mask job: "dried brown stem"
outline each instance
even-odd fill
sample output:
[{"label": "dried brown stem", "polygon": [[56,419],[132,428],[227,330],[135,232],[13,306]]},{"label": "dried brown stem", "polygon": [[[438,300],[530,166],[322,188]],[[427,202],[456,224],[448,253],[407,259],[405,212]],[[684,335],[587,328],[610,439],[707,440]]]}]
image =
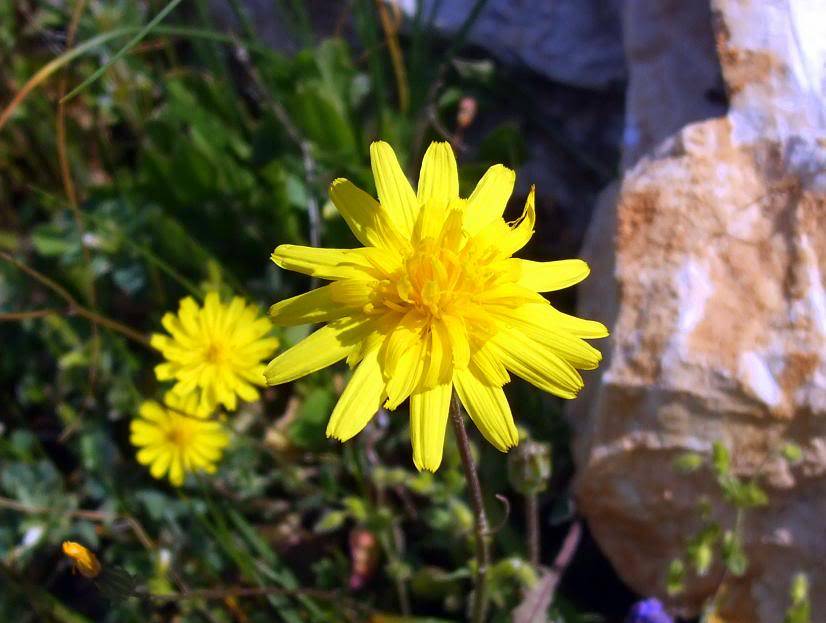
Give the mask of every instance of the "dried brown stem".
[{"label": "dried brown stem", "polygon": [[482,491],[460,407],[458,398],[454,392],[450,405],[450,416],[457,442],[468,486],[474,514],[476,550],[476,570],[474,580],[474,596],[469,620],[473,623],[482,623],[486,616],[488,597],[487,574],[491,563],[490,542],[490,534],[487,516],[485,511]]},{"label": "dried brown stem", "polygon": [[[49,289],[66,302],[69,308],[62,313],[66,315],[78,315],[92,322],[121,334],[151,349],[150,341],[142,334],[124,324],[101,315],[94,311],[83,306],[63,287],[50,278],[5,252],[0,252],[0,259],[13,265]],[[34,310],[37,314],[31,316],[32,312],[21,312],[29,315],[26,317],[42,317],[49,314],[42,313],[47,310]],[[61,313],[55,309],[55,313]]]}]

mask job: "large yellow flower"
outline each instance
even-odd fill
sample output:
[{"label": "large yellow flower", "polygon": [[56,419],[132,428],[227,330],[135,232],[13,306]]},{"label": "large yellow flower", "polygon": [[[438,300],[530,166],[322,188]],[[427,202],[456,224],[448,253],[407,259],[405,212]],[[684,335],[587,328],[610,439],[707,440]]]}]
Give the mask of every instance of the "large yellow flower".
[{"label": "large yellow flower", "polygon": [[323,249],[281,244],[271,257],[280,267],[329,280],[330,284],[273,305],[269,311],[275,324],[328,323],[272,361],[264,372],[269,385],[288,382],[345,358],[355,370],[331,416],[326,435],[345,441],[360,432],[382,405],[392,410],[410,396],[410,427],[416,468],[435,471],[441,463],[450,398],[453,388],[482,435],[502,452],[517,444],[518,435],[502,386],[510,380],[508,370],[558,397],[573,398],[584,384],[577,369],[595,369],[602,356],[582,339],[607,336],[604,325],[558,312],[541,294],[570,286],[587,277],[589,266],[579,259],[539,263],[510,257],[524,246],[533,234],[535,217],[533,188],[521,218],[506,224],[502,216],[514,185],[515,173],[502,165],[490,167],[468,199],[460,198],[456,161],[448,143],[433,143],[425,154],[416,193],[405,177],[390,146],[380,141],[371,145],[371,159],[379,202],[343,178],[332,182],[330,197],[364,248],[352,249]]},{"label": "large yellow flower", "polygon": [[167,392],[164,405],[151,401],[144,402],[139,409],[139,416],[133,419],[130,426],[130,442],[138,448],[137,459],[140,463],[149,466],[151,475],[159,480],[167,474],[174,487],[182,484],[186,473],[201,471],[213,473],[225,447],[230,441],[225,427],[218,421],[209,418],[209,409],[199,404],[197,395],[193,393],[183,398],[172,392]]},{"label": "large yellow flower", "polygon": [[189,296],[181,300],[178,314],[168,313],[163,316],[162,324],[170,335],[152,334],[151,344],[161,352],[167,361],[155,367],[158,380],[177,380],[172,391],[182,397],[194,392],[199,394],[202,406],[213,408],[219,403],[229,410],[235,410],[238,397],[247,401],[254,401],[260,396],[255,386],[264,386],[263,360],[268,358],[278,346],[278,339],[268,336],[272,326],[268,318],[260,316],[257,308],[237,296],[228,304],[223,304],[216,292],[207,294],[203,309]]}]

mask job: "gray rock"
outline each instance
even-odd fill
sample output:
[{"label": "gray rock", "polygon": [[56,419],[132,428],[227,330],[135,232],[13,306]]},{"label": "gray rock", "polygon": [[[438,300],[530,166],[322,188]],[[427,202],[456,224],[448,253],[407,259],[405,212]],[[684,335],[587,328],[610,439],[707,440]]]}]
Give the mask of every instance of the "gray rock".
[{"label": "gray rock", "polygon": [[[718,440],[730,448],[735,474],[758,479],[769,494],[769,506],[749,512],[743,525],[744,545],[751,564],[743,578],[724,575],[718,564],[703,578],[688,574],[685,592],[671,601],[676,610],[692,616],[716,593],[720,619],[729,623],[774,623],[782,620],[793,574],[807,572],[812,585],[812,613],[826,612],[826,540],[820,519],[826,512],[826,164],[826,36],[826,3],[822,0],[712,0],[710,7],[697,0],[628,0],[624,23],[630,73],[623,178],[603,194],[582,253],[592,262],[593,276],[580,291],[580,314],[610,322],[612,337],[600,377],[586,384],[587,393],[572,404],[579,505],[599,543],[621,576],[640,593],[665,598],[665,570],[699,528],[698,499],[709,496],[713,518],[726,528],[734,525],[734,511],[724,503],[708,469],[686,475],[675,472],[672,461],[684,451],[707,453]],[[803,448],[804,460],[793,467],[777,456],[786,440]],[[705,96],[722,74],[729,105]]]},{"label": "gray rock", "polygon": [[[483,10],[469,35],[470,42],[484,48],[505,63],[524,66],[549,79],[583,88],[605,88],[625,79],[625,68],[622,45],[621,0],[489,0]],[[455,34],[461,27],[475,3],[471,0],[442,0],[435,17],[435,27],[447,35]],[[396,3],[409,15],[415,14],[417,0],[400,0]],[[429,14],[437,0],[424,0],[425,15]]]}]

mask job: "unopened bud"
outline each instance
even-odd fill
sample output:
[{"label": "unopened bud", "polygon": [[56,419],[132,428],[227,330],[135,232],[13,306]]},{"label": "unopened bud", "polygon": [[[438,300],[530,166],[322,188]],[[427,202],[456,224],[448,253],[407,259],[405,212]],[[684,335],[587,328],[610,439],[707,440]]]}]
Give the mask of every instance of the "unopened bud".
[{"label": "unopened bud", "polygon": [[531,440],[526,440],[510,452],[508,459],[508,475],[511,486],[518,492],[524,495],[537,495],[546,489],[551,473],[551,445]]}]

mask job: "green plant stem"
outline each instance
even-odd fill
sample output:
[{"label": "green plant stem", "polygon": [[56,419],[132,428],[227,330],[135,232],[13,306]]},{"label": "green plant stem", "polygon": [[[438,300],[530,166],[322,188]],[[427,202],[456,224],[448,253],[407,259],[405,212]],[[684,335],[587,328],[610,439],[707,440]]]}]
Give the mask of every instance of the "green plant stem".
[{"label": "green plant stem", "polygon": [[531,564],[534,568],[538,568],[540,561],[540,550],[539,517],[539,512],[538,497],[536,493],[530,493],[525,496],[526,525],[528,557]]},{"label": "green plant stem", "polygon": [[399,572],[402,562],[395,542],[396,538],[393,527],[391,526],[379,535],[379,540],[384,550],[390,564],[391,574],[394,581],[400,608],[402,615],[408,617],[411,613],[411,609],[410,600],[405,579]]},{"label": "green plant stem", "polygon": [[474,513],[476,552],[476,568],[474,580],[474,594],[470,617],[471,623],[482,623],[486,616],[488,598],[487,575],[491,563],[489,526],[484,506],[482,491],[460,407],[458,398],[454,391],[450,404],[450,415],[468,486]]}]

